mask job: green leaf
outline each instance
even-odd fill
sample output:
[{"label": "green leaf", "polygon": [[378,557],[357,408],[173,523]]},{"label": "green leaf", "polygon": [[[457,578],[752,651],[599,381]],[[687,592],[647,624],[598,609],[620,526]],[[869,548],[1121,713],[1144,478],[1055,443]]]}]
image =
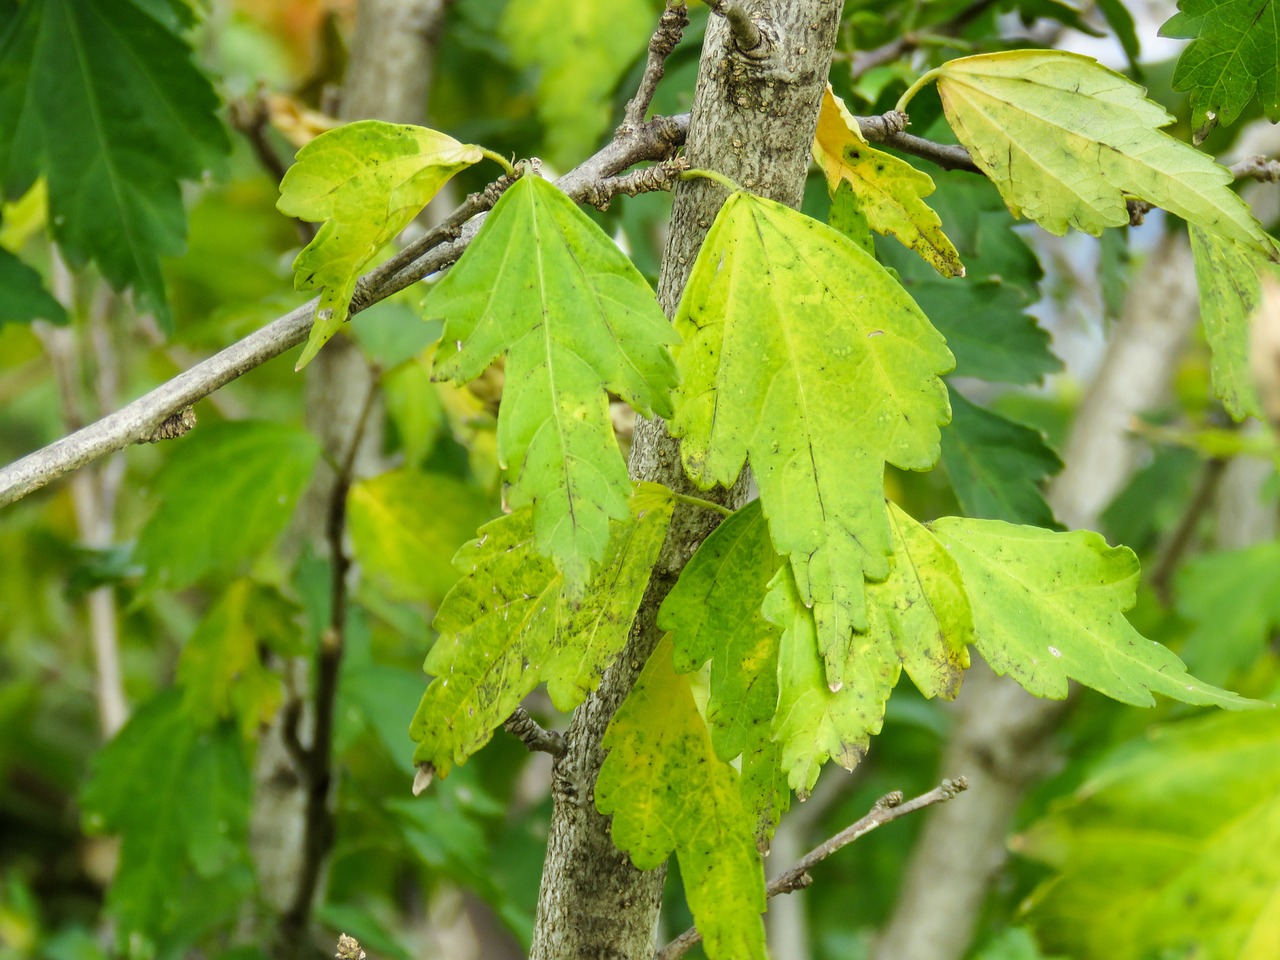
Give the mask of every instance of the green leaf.
[{"label": "green leaf", "polygon": [[235,718],[243,734],[248,737],[273,718],[282,700],[281,676],[266,668],[259,652],[259,644],[267,619],[259,615],[266,598],[258,595],[258,588],[249,579],[239,579],[232,584],[196,628],[184,647],[178,662],[177,679],[183,690],[183,702],[198,726],[210,726],[220,720]]},{"label": "green leaf", "polygon": [[969,605],[956,564],[928,532],[892,503],[889,511],[894,540],[893,567],[885,582],[867,584],[869,630],[854,634],[843,688],[833,692],[823,679],[812,610],[807,609],[788,570],[780,570],[765,601],[763,616],[784,630],[778,658],[779,698],[773,734],[782,747],[781,763],[791,786],[803,798],[812,789],[822,764],[831,757],[850,771],[865,755],[871,736],[881,730],[885,704],[904,667],[924,695],[954,697],[969,662],[967,648],[974,631]]},{"label": "green leaf", "polygon": [[940,217],[923,200],[936,190],[932,178],[905,161],[870,146],[862,135],[855,119],[828,85],[823,95],[813,147],[814,160],[827,178],[829,191],[834,196],[840,183],[848,183],[871,228],[882,234],[891,235],[917,254],[944,277],[964,276],[965,269],[953,244],[943,232]]},{"label": "green leaf", "polygon": [[1238,118],[1256,94],[1269,121],[1280,122],[1280,11],[1272,0],[1179,0],[1177,13],[1160,28],[1160,36],[1193,39],[1180,55],[1173,77],[1174,90],[1191,92],[1192,123],[1199,143],[1219,123],[1230,125]]},{"label": "green leaf", "polygon": [[1239,550],[1206,554],[1195,557],[1180,570],[1176,582],[1177,612],[1194,625],[1180,650],[1190,667],[1210,681],[1225,682],[1233,673],[1247,669],[1261,656],[1280,627],[1280,542],[1272,541]]},{"label": "green leaf", "polygon": [[1138,79],[1142,80],[1142,69],[1140,63],[1141,49],[1134,19],[1124,0],[1098,0],[1097,7],[1121,45],[1127,59],[1131,73]]},{"label": "green leaf", "polygon": [[505,391],[498,418],[498,454],[513,483],[508,499],[513,508],[533,504],[537,550],[552,557],[572,589],[586,582],[592,563],[602,558],[608,537],[608,520],[624,518],[631,483],[609,419],[607,390],[619,396],[643,414],[669,416],[675,369],[666,346],[676,340],[647,283],[616,245],[554,185],[532,175],[521,178],[498,202],[463,257],[429,293],[424,307],[428,318],[444,318],[445,326],[435,365],[435,377],[463,383],[479,376],[500,354],[507,353]]},{"label": "green leaf", "polygon": [[320,451],[317,441],[304,430],[275,423],[244,421],[220,423],[198,429],[190,438],[172,442],[168,460],[152,485],[158,506],[139,535],[134,558],[146,568],[145,583],[149,588],[181,589],[212,573],[232,571],[265,549],[287,525],[295,505],[310,476]]},{"label": "green leaf", "polygon": [[1056,522],[1041,490],[1044,480],[1062,468],[1061,459],[1048,447],[1041,432],[1009,420],[973,404],[953,389],[951,393],[952,422],[942,435],[942,460],[962,509],[969,516],[1053,527]]},{"label": "green leaf", "polygon": [[776,550],[790,559],[802,603],[813,606],[828,681],[835,690],[842,684],[852,633],[867,626],[863,579],[882,579],[889,574],[890,538],[883,497],[883,472],[886,461],[904,469],[927,469],[938,459],[939,426],[949,418],[945,386],[938,377],[953,364],[942,338],[890,274],[856,244],[827,226],[776,203],[739,192],[730,197],[713,223],[693,268],[675,322],[685,342],[676,352],[682,378],[672,430],[680,438],[686,472],[701,487],[733,483],[749,455]]},{"label": "green leaf", "polygon": [[1191,147],[1158,130],[1174,119],[1145,96],[1142,88],[1082,55],[1053,51],[1008,51],[957,59],[938,68],[938,88],[949,124],[1016,215],[1029,217],[1053,234],[1062,235],[1070,225],[1094,235],[1130,222],[1125,198],[1131,196],[1153,203],[1227,239],[1234,240],[1275,260],[1280,254],[1240,198],[1230,190],[1231,173]]},{"label": "green leaf", "polygon": [[1139,635],[1123,615],[1135,603],[1139,569],[1137,558],[1127,547],[1110,548],[1100,535],[1089,531],[1057,532],[996,521],[945,517],[928,525],[959,566],[972,605],[977,648],[996,673],[1009,675],[1035,696],[1064,699],[1070,678],[1122,702],[1145,707],[1154,704],[1153,691],[1184,702],[1237,708],[1251,705],[1237,695],[1202,682],[1187,674],[1181,660],[1168,649]]},{"label": "green leaf", "polygon": [[606,556],[582,598],[571,597],[562,574],[535,550],[534,519],[526,508],[481,527],[480,538],[463,547],[455,561],[464,575],[445,599],[434,625],[440,635],[427,658],[424,669],[435,678],[423,696],[411,725],[411,735],[418,743],[414,762],[430,764],[441,777],[480,749],[528,693],[543,680],[557,709],[570,710],[582,701],[623,646],[666,533],[674,502],[666,488],[644,483],[631,498],[629,520],[613,523]]},{"label": "green leaf", "polygon": [[43,319],[62,326],[70,321],[65,309],[44,287],[39,273],[7,250],[0,249],[0,327],[9,322],[26,323],[38,319]]},{"label": "green leaf", "polygon": [[641,55],[656,23],[656,10],[651,0],[615,0],[609,3],[588,2],[557,5],[538,0],[509,0],[499,23],[499,32],[519,67],[538,69],[537,110],[544,127],[548,161],[563,169],[594,149],[609,122],[614,88],[636,58]]},{"label": "green leaf", "polygon": [[1115,752],[1075,793],[1013,842],[1017,851],[1048,864],[1055,873],[1031,898],[1029,918],[1043,944],[1079,960],[1141,960],[1156,956],[1271,960],[1280,941],[1280,860],[1271,855],[1280,845],[1280,714],[1214,715],[1161,728]]},{"label": "green leaf", "polygon": [[1193,226],[1190,231],[1201,313],[1207,340],[1212,351],[1211,369],[1214,391],[1234,419],[1240,420],[1247,416],[1263,417],[1263,413],[1250,365],[1250,325],[1261,299],[1260,272],[1271,272],[1269,265],[1247,249]]},{"label": "green leaf", "polygon": [[152,18],[147,5],[123,0],[48,0],[19,4],[5,0],[0,10],[0,172],[7,197],[20,196],[40,173],[48,179],[49,220],[54,238],[73,269],[92,260],[116,290],[132,287],[143,309],[153,311],[166,329],[171,323],[160,266],[161,258],[181,254],[185,245],[185,219],[179,180],[195,180],[222,164],[230,146],[217,115],[218,100],[206,76],[194,66],[188,44],[169,25]]},{"label": "green leaf", "polygon": [[673,672],[671,640],[664,638],[653,652],[634,688],[611,722],[602,745],[608,752],[595,787],[597,810],[612,817],[613,842],[641,869],[654,869],[676,852],[689,906],[711,960],[766,958],[762,913],[766,905],[762,860],[754,844],[750,818],[742,807],[735,769],[715,755],[708,729],[698,711],[688,679]]},{"label": "green leaf", "polygon": [[296,289],[321,291],[313,328],[295,369],[302,369],[345,322],[361,268],[404,229],[454,174],[483,158],[479,147],[462,144],[442,133],[422,127],[366,119],[325,132],[304,146],[282,181],[277,205],[281,212],[308,221],[325,222],[315,237],[298,255],[293,264]]},{"label": "green leaf", "polygon": [[231,882],[230,868],[245,862],[251,782],[240,738],[231,724],[204,729],[184,706],[181,695],[170,690],[141,707],[117,736],[93,758],[91,777],[79,798],[88,829],[122,836],[119,866],[108,896],[108,908],[120,924],[119,939],[126,943],[134,932],[157,936],[183,907],[189,885],[188,874]]},{"label": "green leaf", "polygon": [[497,511],[489,496],[477,487],[448,476],[400,468],[352,485],[348,500],[348,519],[354,553],[365,573],[394,599],[424,600],[436,607],[459,576],[449,560],[482,523],[492,518]]}]

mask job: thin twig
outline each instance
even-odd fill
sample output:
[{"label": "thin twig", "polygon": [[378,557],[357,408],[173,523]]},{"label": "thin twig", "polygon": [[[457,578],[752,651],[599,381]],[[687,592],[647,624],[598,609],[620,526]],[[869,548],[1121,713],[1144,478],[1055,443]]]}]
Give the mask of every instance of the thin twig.
[{"label": "thin twig", "polygon": [[[242,98],[230,102],[229,119],[231,126],[245,136],[260,164],[276,183],[280,183],[286,174],[288,166],[278,153],[268,137],[267,131],[270,125],[270,117],[262,85],[256,89],[252,98]],[[317,224],[292,217],[302,243],[309,243],[316,235],[319,229]]]},{"label": "thin twig", "polygon": [[[901,792],[894,791],[878,800],[869,813],[815,848],[768,884],[766,892],[767,899],[808,887],[813,882],[809,870],[845,846],[887,823],[930,806],[949,801],[968,788],[965,777],[943,780],[939,786],[910,800],[904,800]],[[696,927],[691,927],[660,950],[654,960],[677,960],[702,939]]]},{"label": "thin twig", "polygon": [[505,730],[515,736],[532,752],[544,752],[556,757],[562,756],[566,750],[566,745],[563,737],[559,732],[547,730],[539,725],[523,707],[517,707],[503,725]]},{"label": "thin twig", "polygon": [[[101,457],[148,438],[163,421],[235,379],[303,342],[309,333],[318,299],[312,299],[99,421],[68,435],[0,470],[0,506],[4,506]],[[642,161],[666,159],[684,140],[689,116],[658,117],[612,142],[555,183],[569,196],[580,200],[593,185]],[[358,287],[352,308],[354,314],[456,261],[479,228],[480,215],[465,223],[458,238],[430,249],[388,277],[386,265],[371,272]]]},{"label": "thin twig", "polygon": [[1150,586],[1165,607],[1171,606],[1173,600],[1172,587],[1173,578],[1193,541],[1200,522],[1215,502],[1228,462],[1225,458],[1217,457],[1205,462],[1192,495],[1185,508],[1176,527],[1161,549],[1149,580]]},{"label": "thin twig", "polygon": [[1272,159],[1261,156],[1250,156],[1228,167],[1236,179],[1252,179],[1264,182],[1280,182],[1280,160]]},{"label": "thin twig", "polygon": [[675,0],[667,5],[659,20],[658,26],[649,41],[647,62],[635,96],[629,101],[625,110],[621,129],[624,133],[642,124],[651,103],[658,84],[664,75],[666,61],[682,37],[683,31],[689,22],[686,0]]},{"label": "thin twig", "polygon": [[644,193],[670,190],[681,174],[688,169],[688,164],[684,157],[677,157],[642,169],[614,177],[606,178],[586,191],[581,201],[602,210],[607,209],[615,196],[622,194],[633,196]]},{"label": "thin twig", "polygon": [[758,53],[763,41],[763,36],[758,26],[743,7],[734,0],[707,0],[707,5],[713,13],[724,18],[728,24],[733,42],[739,51],[745,54]]}]

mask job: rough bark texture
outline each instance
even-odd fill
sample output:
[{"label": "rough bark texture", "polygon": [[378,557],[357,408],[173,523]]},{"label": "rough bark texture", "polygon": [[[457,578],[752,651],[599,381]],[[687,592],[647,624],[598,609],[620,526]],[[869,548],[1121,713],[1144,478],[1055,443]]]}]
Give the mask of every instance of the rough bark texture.
[{"label": "rough bark texture", "polygon": [[[992,878],[1006,858],[1005,841],[1024,792],[1056,763],[1050,740],[1067,702],[1035,699],[1007,678],[996,677],[985,665],[977,663],[966,678],[942,766],[945,776],[966,775],[970,784],[965,802],[933,808],[907,868],[900,897],[875,953],[878,960],[956,960],[965,954]],[[1095,527],[1103,510],[1127,483],[1135,468],[1135,445],[1128,430],[1132,418],[1165,400],[1178,355],[1199,315],[1190,249],[1183,235],[1171,235],[1164,240],[1132,285],[1123,316],[1114,329],[1104,361],[1079,410],[1063,457],[1065,465],[1047,493],[1057,518],[1070,529]]]},{"label": "rough bark texture", "polygon": [[[658,609],[686,562],[720,518],[715,514],[679,506],[625,651],[605,675],[599,689],[576,712],[567,735],[568,751],[556,761],[553,777],[554,806],[531,957],[535,960],[626,960],[652,957],[664,870],[640,872],[612,845],[608,820],[595,811],[593,789],[604,755],[599,744],[610,719],[627,695],[659,637],[655,622]],[[821,93],[827,77],[842,5],[836,0],[777,0],[748,6],[769,45],[745,54],[735,48],[724,21],[713,17],[707,29],[685,151],[692,166],[718,170],[754,192],[796,207],[800,202]],[[678,186],[658,293],[664,311],[673,315],[700,244],[726,195],[721,187],[702,179]],[[692,492],[680,466],[678,446],[659,419],[637,423],[630,465],[633,479],[661,482],[680,492]],[[718,490],[720,502],[735,502],[741,494]]]}]

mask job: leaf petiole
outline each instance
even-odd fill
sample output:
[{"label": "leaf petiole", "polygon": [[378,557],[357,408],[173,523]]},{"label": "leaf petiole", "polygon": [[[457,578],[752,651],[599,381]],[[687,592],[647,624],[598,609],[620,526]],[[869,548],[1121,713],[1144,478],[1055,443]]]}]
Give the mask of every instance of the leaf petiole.
[{"label": "leaf petiole", "polygon": [[680,180],[690,180],[696,178],[706,178],[718,183],[731,192],[745,192],[742,187],[725,175],[716,171],[702,168],[693,168],[679,173]]},{"label": "leaf petiole", "polygon": [[894,109],[899,112],[906,113],[906,106],[915,95],[925,86],[941,74],[941,70],[937,67],[926,72],[907,88],[897,102]]},{"label": "leaf petiole", "polygon": [[719,513],[726,517],[733,515],[734,511],[724,506],[705,499],[676,493],[672,490],[671,495],[673,499],[687,505]]},{"label": "leaf petiole", "polygon": [[515,176],[515,169],[512,163],[499,153],[477,145],[477,148],[484,157],[491,160],[500,165],[508,176]]}]

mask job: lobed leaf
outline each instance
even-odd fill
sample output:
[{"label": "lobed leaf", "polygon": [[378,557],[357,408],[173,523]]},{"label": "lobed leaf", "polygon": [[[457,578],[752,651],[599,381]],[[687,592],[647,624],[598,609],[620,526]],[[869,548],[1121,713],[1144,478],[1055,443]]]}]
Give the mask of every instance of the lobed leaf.
[{"label": "lobed leaf", "polygon": [[1190,92],[1193,124],[1198,144],[1220,123],[1231,124],[1238,118],[1256,94],[1269,121],[1280,122],[1280,11],[1272,0],[1179,0],[1177,13],[1161,27],[1159,35],[1193,40],[1181,53],[1173,77],[1174,90]]},{"label": "lobed leaf", "polygon": [[953,389],[951,393],[952,422],[942,435],[942,461],[962,509],[967,516],[1053,527],[1057,524],[1041,489],[1044,479],[1062,469],[1062,462],[1038,431],[1014,422],[974,404]]},{"label": "lobed leaf", "polygon": [[667,347],[675,338],[647,283],[617,246],[562,192],[537,176],[525,176],[504,194],[461,259],[429,293],[424,307],[428,318],[444,318],[445,325],[433,375],[460,383],[477,378],[499,355],[507,354],[504,396],[498,419],[498,455],[513,484],[508,499],[513,508],[532,504],[537,551],[551,556],[573,590],[581,587],[606,548],[610,520],[624,517],[631,483],[609,419],[607,390],[619,396],[645,415],[671,415],[669,395],[677,375]]},{"label": "lobed leaf", "polygon": [[408,225],[454,174],[483,158],[479,147],[462,144],[440,132],[417,126],[365,119],[323,133],[302,147],[281,183],[277,208],[286,215],[324,224],[293,262],[297,290],[319,290],[320,296],[313,328],[296,367],[301,370],[345,323],[361,268]]},{"label": "lobed leaf", "polygon": [[1247,205],[1230,189],[1231,173],[1197,150],[1158,130],[1174,120],[1163,108],[1146,99],[1142,88],[1084,56],[1066,52],[1017,50],[960,58],[938,67],[938,88],[949,124],[1016,215],[1027,216],[1058,236],[1071,225],[1091,234],[1129,223],[1126,197],[1140,198],[1272,259],[1280,259],[1280,252],[1251,214]]},{"label": "lobed leaf", "polygon": [[815,161],[826,177],[830,193],[834,196],[840,183],[848,183],[870,227],[879,233],[893,236],[932,266],[944,277],[964,276],[965,269],[953,244],[943,232],[940,217],[923,200],[936,190],[932,178],[905,161],[869,145],[862,135],[856,120],[828,84],[823,94],[812,151]]},{"label": "lobed leaf", "polygon": [[0,2],[0,176],[7,197],[21,196],[42,173],[47,179],[51,233],[73,269],[92,261],[116,290],[132,288],[142,308],[154,312],[165,330],[173,325],[160,266],[162,258],[182,254],[185,244],[185,215],[178,181],[198,179],[223,165],[230,145],[217,114],[218,100],[211,83],[195,65],[179,23],[155,16],[155,4],[128,0],[46,0],[28,3]]},{"label": "lobed leaf", "polygon": [[937,376],[951,368],[952,358],[941,337],[889,273],[847,237],[780,204],[739,192],[729,198],[714,221],[692,270],[674,323],[685,342],[676,352],[682,378],[672,432],[682,438],[682,455],[688,476],[703,487],[734,482],[749,455],[775,548],[789,559],[802,603],[812,606],[828,682],[836,690],[843,682],[852,634],[867,627],[864,578],[878,580],[889,575],[890,538],[883,497],[883,472],[886,461],[904,469],[926,469],[938,459],[939,426],[949,418],[945,386]]},{"label": "lobed leaf", "polygon": [[602,745],[608,753],[595,784],[596,807],[603,814],[612,816],[613,841],[641,869],[654,869],[676,852],[689,906],[711,960],[745,960],[766,957],[762,913],[765,907],[765,885],[762,861],[753,841],[751,821],[741,803],[736,770],[716,755],[709,732],[697,708],[688,679],[673,672],[671,640],[664,638],[655,649],[631,692],[610,723]]},{"label": "lobed leaf", "polygon": [[1170,650],[1141,636],[1123,616],[1136,600],[1138,560],[1129,548],[1110,548],[1100,535],[1086,530],[1063,533],[998,521],[945,517],[928,525],[959,567],[972,606],[977,648],[998,674],[1008,674],[1034,696],[1065,699],[1070,678],[1122,702],[1140,706],[1153,705],[1153,691],[1187,703],[1239,708],[1251,705],[1250,701],[1189,676],[1181,660]]},{"label": "lobed leaf", "polygon": [[464,574],[447,596],[433,624],[439,636],[426,659],[425,670],[435,676],[421,700],[411,726],[411,735],[418,744],[414,763],[428,764],[442,777],[481,748],[538,682],[545,682],[554,705],[565,712],[578,705],[597,684],[603,671],[622,649],[666,533],[674,502],[666,488],[643,483],[630,500],[628,520],[613,523],[605,557],[582,597],[571,596],[564,575],[536,551],[533,512],[525,508],[481,527],[480,537],[461,548],[455,562]]},{"label": "lobed leaf", "polygon": [[1011,844],[1017,852],[1048,864],[1054,874],[1029,898],[1029,919],[1044,946],[1082,960],[1140,960],[1153,956],[1199,956],[1240,960],[1270,960],[1280,942],[1280,860],[1267,854],[1280,846],[1280,718],[1275,711],[1265,715],[1213,715],[1159,728],[1139,743],[1128,743],[1112,753],[1072,796],[1060,802]]},{"label": "lobed leaf", "polygon": [[1261,303],[1260,273],[1274,273],[1266,262],[1248,250],[1193,225],[1190,231],[1201,314],[1207,340],[1212,351],[1211,368],[1214,391],[1234,419],[1241,420],[1247,416],[1264,417],[1251,367],[1251,319]]}]

